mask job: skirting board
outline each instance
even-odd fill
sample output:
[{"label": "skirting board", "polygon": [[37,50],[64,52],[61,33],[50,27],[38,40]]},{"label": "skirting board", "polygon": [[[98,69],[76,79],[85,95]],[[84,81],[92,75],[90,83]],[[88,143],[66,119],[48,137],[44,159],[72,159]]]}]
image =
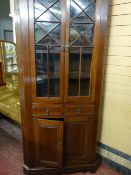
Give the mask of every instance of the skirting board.
[{"label": "skirting board", "polygon": [[98,156],[101,161],[102,162],[108,165],[119,172],[124,175],[130,175],[131,173],[131,156],[124,153],[108,146],[99,142],[97,144],[97,152]]}]

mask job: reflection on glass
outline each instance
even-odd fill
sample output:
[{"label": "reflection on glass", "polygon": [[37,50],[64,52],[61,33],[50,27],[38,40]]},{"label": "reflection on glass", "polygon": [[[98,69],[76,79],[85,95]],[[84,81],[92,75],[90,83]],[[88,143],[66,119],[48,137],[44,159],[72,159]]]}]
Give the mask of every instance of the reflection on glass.
[{"label": "reflection on glass", "polygon": [[73,22],[78,23],[92,23],[91,19],[83,12],[73,20]]},{"label": "reflection on glass", "polygon": [[53,30],[59,25],[55,23],[45,22],[36,22],[35,27],[35,36],[36,42],[38,42]]},{"label": "reflection on glass", "polygon": [[[88,47],[93,47],[93,36],[94,28],[95,10],[95,2],[90,0],[84,1],[80,0],[74,1],[71,0],[70,3],[70,12],[72,17],[71,17],[70,26],[70,45],[73,46],[78,46],[83,47],[81,46]],[[76,14],[77,10],[76,10],[75,15],[74,12],[75,8],[76,9],[83,9],[81,8],[85,7],[84,9],[79,11],[80,12]],[[74,15],[73,16],[72,15],[73,13]]]},{"label": "reflection on glass", "polygon": [[90,43],[82,36],[78,38],[72,45],[73,46],[80,46],[78,47],[86,46],[90,47]]},{"label": "reflection on glass", "polygon": [[34,6],[35,10],[35,19],[39,17],[46,9],[38,0],[35,0]]},{"label": "reflection on glass", "polygon": [[50,21],[57,22],[58,20],[50,11],[46,11],[45,13],[40,16],[37,20],[40,21]]},{"label": "reflection on glass", "polygon": [[74,24],[70,27],[70,44],[74,46],[82,46],[80,47],[84,46],[91,47],[93,46],[93,38],[94,24],[86,25],[88,24],[81,24],[79,23],[77,24],[78,23]]},{"label": "reflection on glass", "polygon": [[56,2],[56,0],[38,0],[47,8],[51,7],[50,6]]},{"label": "reflection on glass", "polygon": [[61,17],[61,7],[60,0],[56,2],[50,9],[50,10],[59,20]]},{"label": "reflection on glass", "polygon": [[90,29],[89,28],[90,25],[84,24],[76,23],[74,24],[73,25],[75,29],[76,27],[76,31],[77,30],[82,34],[83,34]]},{"label": "reflection on glass", "polygon": [[36,23],[35,26],[35,41],[36,43],[40,41],[43,37],[44,36],[46,35],[45,31],[40,28],[39,24]]},{"label": "reflection on glass", "polygon": [[94,0],[75,0],[76,3],[83,9],[87,8]]},{"label": "reflection on glass", "polygon": [[73,0],[71,0],[70,3],[71,4],[70,9],[70,16],[71,20],[74,18],[82,11],[78,6]]},{"label": "reflection on glass", "polygon": [[85,9],[86,14],[94,21],[95,19],[95,7],[96,5],[94,1],[87,9]]},{"label": "reflection on glass", "polygon": [[38,21],[35,25],[35,35],[36,43],[47,45],[56,45],[54,46],[60,45],[60,29],[61,31],[60,25],[56,24],[48,23],[38,23]]},{"label": "reflection on glass", "polygon": [[84,34],[84,37],[86,37],[87,41],[93,45],[93,38],[94,28],[94,24],[92,24],[88,26],[88,28]]},{"label": "reflection on glass", "polygon": [[61,37],[60,34],[61,29],[61,25],[59,25],[53,29],[50,33],[49,35],[53,38],[54,38],[56,42],[60,44]]},{"label": "reflection on glass", "polygon": [[52,46],[53,45],[57,46],[59,44],[55,41],[57,40],[55,40],[51,37],[48,35],[46,37],[42,38],[40,42],[38,43],[44,45],[48,45]]},{"label": "reflection on glass", "polygon": [[70,28],[70,42],[71,42],[77,39],[80,35],[77,31],[72,25]]},{"label": "reflection on glass", "polygon": [[36,67],[37,91],[37,96],[42,97],[52,97],[59,96],[60,90],[60,68],[60,53],[59,55],[60,50],[59,48],[55,48],[51,47],[52,48],[36,46]]}]

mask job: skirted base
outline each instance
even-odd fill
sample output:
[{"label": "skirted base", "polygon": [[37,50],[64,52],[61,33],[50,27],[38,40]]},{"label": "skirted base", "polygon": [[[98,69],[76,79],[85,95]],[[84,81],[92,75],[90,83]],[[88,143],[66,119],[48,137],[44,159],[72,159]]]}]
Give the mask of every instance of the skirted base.
[{"label": "skirted base", "polygon": [[23,166],[24,168],[24,173],[27,175],[57,175],[65,173],[68,174],[80,172],[95,172],[97,169],[99,164],[99,160],[96,160],[96,162],[91,164],[89,164],[85,166],[86,165],[82,166],[72,167],[54,168],[29,168],[25,165]]}]

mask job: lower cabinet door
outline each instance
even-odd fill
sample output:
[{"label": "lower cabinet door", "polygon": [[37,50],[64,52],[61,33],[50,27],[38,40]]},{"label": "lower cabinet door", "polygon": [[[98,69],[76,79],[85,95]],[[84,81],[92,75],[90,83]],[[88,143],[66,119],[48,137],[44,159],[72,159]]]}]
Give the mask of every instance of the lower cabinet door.
[{"label": "lower cabinet door", "polygon": [[63,165],[63,121],[51,120],[42,119],[40,120],[35,120],[34,123],[34,134],[35,150],[35,154],[36,166],[55,167],[62,167]]},{"label": "lower cabinet door", "polygon": [[92,148],[93,134],[93,117],[82,117],[78,118],[76,117],[72,118],[65,119],[64,136],[64,163],[66,166],[71,165],[77,165],[91,163]]}]

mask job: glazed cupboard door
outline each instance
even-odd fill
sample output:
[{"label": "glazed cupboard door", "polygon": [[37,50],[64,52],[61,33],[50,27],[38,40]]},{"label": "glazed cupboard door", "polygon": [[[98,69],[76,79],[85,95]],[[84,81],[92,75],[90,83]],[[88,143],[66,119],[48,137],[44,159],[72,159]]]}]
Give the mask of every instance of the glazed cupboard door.
[{"label": "glazed cupboard door", "polygon": [[63,123],[62,121],[48,120],[45,119],[41,120],[35,120],[34,123],[34,135],[35,153],[35,161],[37,166],[62,167],[63,163]]},{"label": "glazed cupboard door", "polygon": [[91,102],[91,98],[93,97],[94,93],[94,76],[95,72],[94,65],[95,67],[94,49],[95,45],[94,44],[94,37],[95,19],[96,5],[96,1],[94,0],[67,0],[66,9],[67,13],[66,28],[67,29],[66,36],[66,43],[65,48],[66,46],[65,53],[66,51],[65,66],[65,78],[65,84],[66,88],[65,95],[65,100],[66,102],[79,101],[85,102],[87,100]]},{"label": "glazed cupboard door", "polygon": [[64,99],[66,103],[67,102],[82,101],[84,104],[84,101],[90,101],[93,99],[94,93],[96,65],[96,61],[95,50],[97,49],[94,43],[95,39],[94,34],[95,27],[96,5],[96,0],[35,0],[33,2],[33,10],[31,14],[35,16],[31,22],[33,30],[31,37],[31,42],[34,43],[35,51],[32,57],[32,80],[33,98],[33,102],[63,102]]},{"label": "glazed cupboard door", "polygon": [[33,24],[32,28],[34,28],[34,34],[33,32],[31,38],[34,38],[34,42],[33,40],[35,50],[33,55],[32,56],[32,77],[33,101],[36,102],[61,102],[63,101],[63,88],[64,58],[64,24],[63,20],[64,12],[64,5],[62,0],[34,0],[32,6],[33,4],[33,9],[32,13],[34,16],[32,26]]}]

